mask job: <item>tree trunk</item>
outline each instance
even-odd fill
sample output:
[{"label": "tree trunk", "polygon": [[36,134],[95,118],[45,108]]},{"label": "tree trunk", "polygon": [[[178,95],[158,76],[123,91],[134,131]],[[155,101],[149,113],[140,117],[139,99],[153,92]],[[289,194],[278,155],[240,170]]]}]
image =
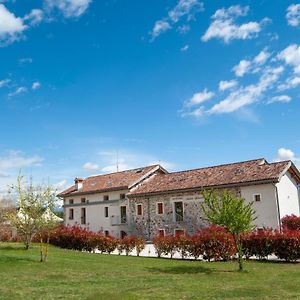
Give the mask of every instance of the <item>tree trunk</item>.
[{"label": "tree trunk", "polygon": [[43,243],[42,234],[40,237],[40,262],[43,262]]},{"label": "tree trunk", "polygon": [[238,253],[238,257],[239,271],[243,271],[243,252],[242,245],[240,240],[240,236],[234,235],[233,235],[235,243],[236,243],[236,245]]},{"label": "tree trunk", "polygon": [[49,244],[50,236],[48,232],[47,236],[47,240],[46,244],[45,251],[44,261],[46,262],[48,258],[48,254]]}]

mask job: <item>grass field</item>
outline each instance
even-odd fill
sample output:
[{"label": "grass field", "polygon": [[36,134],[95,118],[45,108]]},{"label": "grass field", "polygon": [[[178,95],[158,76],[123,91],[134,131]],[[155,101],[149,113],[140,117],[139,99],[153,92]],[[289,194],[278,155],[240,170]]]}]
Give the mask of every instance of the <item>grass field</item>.
[{"label": "grass field", "polygon": [[28,251],[23,250],[22,244],[0,244],[0,299],[154,299],[300,299],[300,264],[261,262],[250,261],[245,263],[246,271],[242,273],[236,271],[237,267],[236,262],[222,262],[214,263],[148,258],[119,256],[83,253],[51,247],[48,263],[39,263],[38,246],[34,247]]}]

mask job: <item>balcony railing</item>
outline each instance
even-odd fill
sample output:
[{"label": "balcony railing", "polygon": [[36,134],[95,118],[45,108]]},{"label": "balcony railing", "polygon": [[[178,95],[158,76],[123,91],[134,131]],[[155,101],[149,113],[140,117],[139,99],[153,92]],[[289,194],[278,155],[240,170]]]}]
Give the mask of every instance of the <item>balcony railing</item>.
[{"label": "balcony railing", "polygon": [[124,215],[120,216],[111,216],[111,224],[112,226],[121,225],[126,225],[127,223],[127,215]]}]

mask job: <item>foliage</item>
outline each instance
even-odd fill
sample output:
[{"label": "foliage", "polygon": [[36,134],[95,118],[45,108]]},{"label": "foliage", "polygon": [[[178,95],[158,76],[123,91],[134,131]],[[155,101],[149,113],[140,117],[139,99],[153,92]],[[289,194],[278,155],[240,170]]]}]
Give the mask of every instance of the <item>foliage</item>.
[{"label": "foliage", "polygon": [[246,257],[248,258],[252,256],[254,256],[260,259],[265,259],[270,255],[274,253],[274,241],[276,232],[272,229],[265,228],[267,229],[258,229],[249,233],[244,234],[242,237],[242,244],[244,251]]},{"label": "foliage", "polygon": [[287,215],[289,216],[285,216],[281,221],[282,221],[282,225],[283,229],[288,230],[300,230],[300,215],[299,217],[295,215]]},{"label": "foliage", "polygon": [[139,256],[141,252],[145,249],[146,243],[145,239],[144,239],[140,237],[138,237],[137,239],[136,237],[135,244],[135,245],[137,256]]},{"label": "foliage", "polygon": [[238,256],[239,270],[243,270],[243,252],[241,240],[241,234],[250,231],[254,228],[252,224],[255,219],[255,213],[251,203],[246,204],[245,199],[237,197],[232,193],[226,190],[219,193],[211,190],[212,191],[203,191],[202,193],[204,200],[202,207],[204,214],[210,223],[224,227],[228,232],[232,234],[238,251]]},{"label": "foliage", "polygon": [[10,213],[15,213],[15,206],[10,198],[6,197],[1,199],[0,200],[0,241],[9,241],[13,240],[12,232],[12,228],[6,218],[6,215]]}]

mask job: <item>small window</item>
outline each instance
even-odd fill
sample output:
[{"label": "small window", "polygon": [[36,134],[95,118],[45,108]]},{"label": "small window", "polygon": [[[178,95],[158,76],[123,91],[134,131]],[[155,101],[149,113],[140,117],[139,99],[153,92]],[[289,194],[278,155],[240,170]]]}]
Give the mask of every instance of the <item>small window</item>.
[{"label": "small window", "polygon": [[73,199],[69,199],[69,204],[74,204],[74,200]]},{"label": "small window", "polygon": [[82,225],[86,224],[86,208],[81,208],[81,223]]},{"label": "small window", "polygon": [[157,214],[163,214],[164,212],[164,206],[162,202],[158,202],[160,203],[157,203]]},{"label": "small window", "polygon": [[104,209],[104,213],[106,218],[109,216],[108,207],[105,207]]},{"label": "small window", "polygon": [[108,201],[109,199],[109,195],[104,195],[103,198],[104,201]]},{"label": "small window", "polygon": [[165,230],[163,229],[159,229],[158,232],[158,236],[163,237],[165,236]]},{"label": "small window", "polygon": [[175,237],[178,237],[184,235],[184,230],[179,229],[175,229],[174,233]]},{"label": "small window", "polygon": [[260,202],[261,200],[261,195],[259,194],[255,194],[254,197],[255,202]]},{"label": "small window", "polygon": [[81,203],[86,203],[86,198],[81,198]]},{"label": "small window", "polygon": [[136,209],[138,217],[139,216],[141,216],[143,212],[142,211],[142,204],[137,204]]},{"label": "small window", "polygon": [[109,235],[109,231],[107,230],[105,230],[104,233],[107,238]]},{"label": "small window", "polygon": [[121,194],[120,195],[120,199],[125,199],[126,197],[127,196],[123,193]]},{"label": "small window", "polygon": [[74,218],[74,209],[72,208],[73,209],[69,209],[69,220],[73,220]]}]

